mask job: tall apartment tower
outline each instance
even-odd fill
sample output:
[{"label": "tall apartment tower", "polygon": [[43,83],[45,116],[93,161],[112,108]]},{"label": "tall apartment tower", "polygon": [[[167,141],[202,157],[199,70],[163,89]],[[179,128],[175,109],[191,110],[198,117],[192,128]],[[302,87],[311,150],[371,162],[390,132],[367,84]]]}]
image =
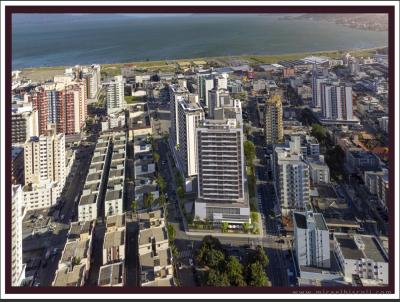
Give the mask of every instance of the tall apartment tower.
[{"label": "tall apartment tower", "polygon": [[33,107],[38,113],[38,121],[39,135],[42,135],[46,133],[50,124],[56,125],[57,133],[71,134],[78,133],[84,127],[87,114],[86,84],[83,82],[73,82],[67,85],[63,83],[56,83],[42,86],[37,90],[32,93],[29,97],[32,103]]},{"label": "tall apartment tower", "polygon": [[189,177],[197,175],[198,170],[197,163],[197,150],[196,127],[199,125],[200,121],[204,119],[204,112],[201,106],[197,103],[188,102],[185,100],[181,100],[178,104],[179,135],[179,148],[174,150],[177,150],[178,164],[185,176]]},{"label": "tall apartment tower", "polygon": [[328,82],[328,78],[321,76],[318,75],[318,72],[316,64],[314,62],[312,73],[312,107],[317,108],[321,108],[321,84]]},{"label": "tall apartment tower", "polygon": [[281,99],[281,95],[274,94],[266,101],[265,108],[265,112],[264,116],[265,122],[264,128],[265,140],[266,144],[276,144],[282,141],[283,137],[283,112]]},{"label": "tall apartment tower", "polygon": [[295,211],[293,214],[294,234],[294,246],[297,260],[300,270],[302,266],[308,266],[328,269],[331,267],[330,262],[330,255],[329,232],[322,214],[320,213],[315,213],[310,209],[308,204],[308,209],[304,212]]},{"label": "tall apartment tower", "polygon": [[23,262],[22,235],[22,221],[25,213],[24,208],[24,202],[23,191],[21,185],[12,185],[12,203],[11,207],[12,211],[12,254],[12,263],[11,261],[12,269],[12,286],[20,286],[22,281],[25,277],[25,266]]},{"label": "tall apartment tower", "polygon": [[[197,80],[198,92],[200,101],[201,101],[205,104],[207,103],[206,100],[208,97],[208,90],[214,88],[213,78],[210,70],[205,72],[201,72],[197,74]],[[207,86],[206,83],[206,79],[207,81]]]},{"label": "tall apartment tower", "polygon": [[214,89],[208,91],[208,118],[213,119],[214,119],[215,115],[215,109],[218,108],[226,106],[232,106],[232,101],[230,97],[229,92],[227,89],[217,88],[212,88]]},{"label": "tall apartment tower", "polygon": [[87,98],[91,99],[95,98],[101,85],[101,66],[99,65],[92,65],[88,68],[84,68],[82,72],[82,78],[85,80],[86,84],[86,92]]},{"label": "tall apartment tower", "polygon": [[33,137],[25,143],[24,149],[25,177],[25,184],[40,184],[45,181],[49,180],[54,182],[58,182],[60,188],[64,187],[65,180],[65,138],[64,134],[55,134],[54,130],[49,132],[49,136],[45,136]]},{"label": "tall apartment tower", "polygon": [[22,107],[13,109],[12,114],[12,125],[11,129],[12,133],[12,145],[20,144],[24,144],[30,137],[39,135],[38,120],[38,114],[37,110],[33,110],[32,106],[26,106]]},{"label": "tall apartment tower", "polygon": [[333,120],[353,120],[352,93],[352,87],[344,84],[332,83],[322,83],[321,86],[321,100],[322,114],[324,119]]},{"label": "tall apartment tower", "polygon": [[171,84],[173,85],[169,85],[170,107],[170,112],[171,110],[170,116],[171,122],[169,138],[170,142],[171,148],[177,148],[180,144],[179,137],[180,139],[179,130],[179,122],[178,109],[180,101],[187,100],[189,95],[189,91],[187,88],[177,85]]},{"label": "tall apartment tower", "polygon": [[289,215],[290,211],[295,209],[302,210],[306,203],[310,202],[310,181],[309,166],[302,155],[301,148],[300,137],[295,135],[289,143],[289,146],[283,145],[275,146],[273,154],[272,169],[275,182],[275,189],[281,208],[283,215]]},{"label": "tall apartment tower", "polygon": [[107,108],[107,113],[110,114],[119,111],[124,108],[124,84],[123,77],[121,76],[115,76],[112,81],[108,83],[106,96]]},{"label": "tall apartment tower", "polygon": [[197,129],[198,167],[198,198],[195,203],[195,214],[200,220],[208,219],[216,225],[226,222],[230,224],[239,225],[250,221],[249,216],[250,212],[247,192],[245,188],[244,158],[243,145],[243,136],[241,110],[240,100],[236,100],[234,106],[230,108],[223,108],[223,119],[203,120]]}]

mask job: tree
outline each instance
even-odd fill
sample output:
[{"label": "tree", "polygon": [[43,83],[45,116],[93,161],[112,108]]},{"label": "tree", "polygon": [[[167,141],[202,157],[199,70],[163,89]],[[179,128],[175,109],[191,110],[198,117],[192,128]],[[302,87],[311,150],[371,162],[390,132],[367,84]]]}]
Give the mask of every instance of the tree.
[{"label": "tree", "polygon": [[249,267],[248,282],[247,282],[249,286],[255,286],[259,287],[268,285],[268,278],[264,270],[262,265],[258,262],[253,262]]},{"label": "tree", "polygon": [[209,267],[214,268],[219,268],[223,263],[225,259],[225,255],[222,251],[214,249],[212,249],[203,255],[205,256],[203,260],[204,264]]},{"label": "tree", "polygon": [[185,193],[185,192],[182,186],[179,186],[176,190],[177,195],[179,199],[183,200]]},{"label": "tree", "polygon": [[168,234],[169,240],[171,243],[175,240],[176,232],[174,227],[172,226],[174,225],[169,224],[167,227]]},{"label": "tree", "polygon": [[227,274],[214,269],[210,269],[206,275],[206,278],[205,285],[210,286],[221,287],[226,286],[230,286],[230,283]]},{"label": "tree", "polygon": [[166,199],[165,194],[161,194],[157,200],[159,205],[162,207],[164,207],[166,203]]},{"label": "tree", "polygon": [[253,162],[256,156],[256,150],[254,145],[250,140],[249,142],[248,140],[244,142],[244,150],[246,165],[250,166],[251,167],[253,166]]},{"label": "tree", "polygon": [[137,206],[137,204],[136,200],[132,200],[131,204],[131,208],[132,212],[136,212]]},{"label": "tree", "polygon": [[224,233],[228,231],[229,226],[228,222],[223,222],[221,226],[221,232],[222,232]]},{"label": "tree", "polygon": [[256,262],[260,264],[264,268],[268,265],[269,261],[268,257],[265,253],[264,248],[261,246],[259,244],[256,248],[255,254],[253,256],[251,262]]},{"label": "tree", "polygon": [[160,155],[156,152],[153,152],[153,159],[155,163],[158,163],[160,159]]},{"label": "tree", "polygon": [[259,221],[259,217],[257,212],[251,212],[251,221],[257,223]]},{"label": "tree", "polygon": [[247,223],[243,223],[242,228],[243,226],[243,231],[246,233],[248,233],[250,225],[250,224],[246,222]]},{"label": "tree", "polygon": [[175,177],[175,181],[177,186],[180,187],[178,186],[183,186],[184,182],[184,180],[182,176],[179,171],[177,173],[176,171]]},{"label": "tree", "polygon": [[327,137],[327,133],[325,128],[322,126],[318,124],[313,124],[312,126],[311,135],[317,138],[320,143],[324,143]]},{"label": "tree", "polygon": [[152,193],[146,193],[144,197],[144,206],[147,208],[151,208],[152,205],[154,201],[154,197]]},{"label": "tree", "polygon": [[166,187],[166,183],[164,179],[161,175],[158,175],[156,181],[158,185],[160,190],[162,193],[165,192]]},{"label": "tree", "polygon": [[223,271],[225,271],[232,286],[246,286],[246,283],[243,277],[243,266],[236,257],[230,255],[226,263],[225,270]]},{"label": "tree", "polygon": [[178,251],[175,245],[171,244],[170,247],[171,245],[171,249],[173,257],[176,259],[178,258]]}]

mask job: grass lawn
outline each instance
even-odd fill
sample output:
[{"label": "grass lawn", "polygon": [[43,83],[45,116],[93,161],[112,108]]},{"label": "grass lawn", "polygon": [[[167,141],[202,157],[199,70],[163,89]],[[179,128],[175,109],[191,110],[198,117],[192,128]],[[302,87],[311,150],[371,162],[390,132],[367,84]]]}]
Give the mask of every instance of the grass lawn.
[{"label": "grass lawn", "polygon": [[124,96],[125,101],[127,104],[131,104],[137,102],[142,102],[145,100],[141,97],[131,96]]}]

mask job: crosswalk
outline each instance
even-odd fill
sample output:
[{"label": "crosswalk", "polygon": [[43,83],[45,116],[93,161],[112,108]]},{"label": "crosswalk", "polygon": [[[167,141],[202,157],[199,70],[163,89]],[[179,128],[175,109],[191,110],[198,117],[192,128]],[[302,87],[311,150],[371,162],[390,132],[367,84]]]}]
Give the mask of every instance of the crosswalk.
[{"label": "crosswalk", "polygon": [[180,259],[187,258],[192,258],[193,254],[194,253],[190,250],[182,250],[184,251],[180,251],[178,254],[178,258]]}]

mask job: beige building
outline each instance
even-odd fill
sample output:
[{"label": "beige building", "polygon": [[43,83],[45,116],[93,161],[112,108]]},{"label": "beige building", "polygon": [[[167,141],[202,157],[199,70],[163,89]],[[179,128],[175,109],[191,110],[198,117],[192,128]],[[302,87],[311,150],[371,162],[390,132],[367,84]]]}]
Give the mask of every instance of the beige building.
[{"label": "beige building", "polygon": [[281,96],[277,95],[274,95],[266,101],[265,108],[264,119],[265,123],[264,124],[264,128],[265,138],[266,144],[275,144],[281,142],[283,138],[283,111],[282,107]]},{"label": "beige building", "polygon": [[25,143],[24,149],[25,177],[25,184],[39,184],[47,180],[58,182],[59,186],[63,187],[65,180],[65,138],[64,134],[55,134],[54,132],[47,136],[33,137]]}]

